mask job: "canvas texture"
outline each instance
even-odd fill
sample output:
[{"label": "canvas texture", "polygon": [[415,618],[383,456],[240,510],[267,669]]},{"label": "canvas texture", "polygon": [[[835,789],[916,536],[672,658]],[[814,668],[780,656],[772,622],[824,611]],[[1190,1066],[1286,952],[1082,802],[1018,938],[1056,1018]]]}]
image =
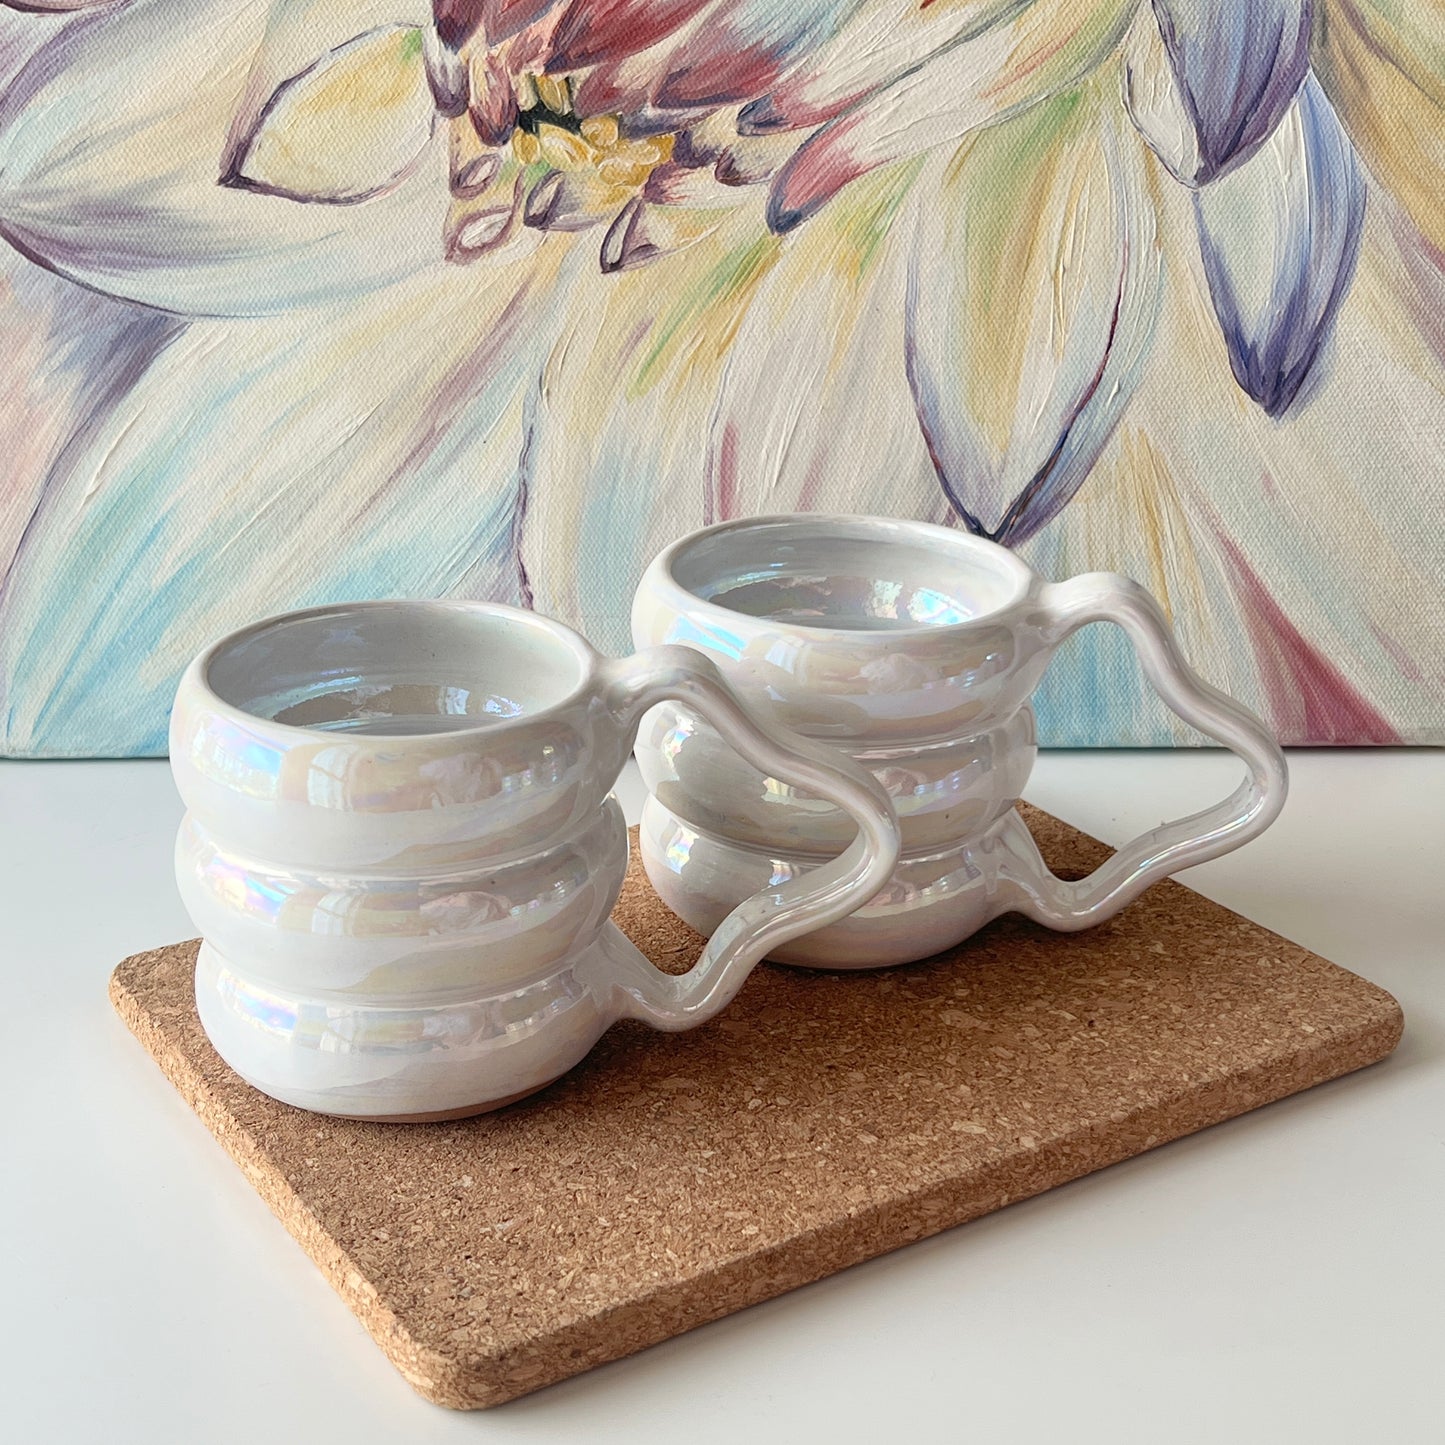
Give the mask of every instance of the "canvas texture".
[{"label": "canvas texture", "polygon": [[[1133,575],[1159,597],[1198,671],[1260,712],[1287,744],[1445,743],[1445,0],[330,0],[13,0],[0,18],[0,753],[38,757],[163,753],[170,696],[185,661],[225,631],[266,614],[327,601],[392,596],[500,599],[561,617],[610,652],[628,651],[628,601],[647,558],[683,532],[733,516],[807,509],[929,519],[995,538],[1051,577],[1104,569]],[[1037,698],[1042,743],[1166,746],[1199,741],[1152,697],[1118,631],[1094,625],[1066,645]]]}]

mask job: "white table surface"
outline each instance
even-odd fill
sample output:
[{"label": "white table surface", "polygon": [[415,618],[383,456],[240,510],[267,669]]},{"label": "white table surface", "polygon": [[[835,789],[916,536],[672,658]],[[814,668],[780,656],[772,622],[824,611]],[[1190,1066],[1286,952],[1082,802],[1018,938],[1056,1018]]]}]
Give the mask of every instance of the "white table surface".
[{"label": "white table surface", "polygon": [[[191,934],[169,876],[178,807],[164,763],[0,763],[0,1089],[0,1438],[18,1445],[448,1441],[645,1442],[770,1441],[1186,1442],[1440,1442],[1445,1429],[1445,752],[1422,752],[1295,753],[1291,802],[1269,835],[1185,877],[1195,888],[1391,989],[1407,1011],[1406,1039],[1390,1060],[491,1412],[452,1415],[415,1397],[110,1010],[105,982],[120,957]],[[1061,753],[1039,759],[1031,799],[1111,842],[1226,791],[1238,765],[1220,753]]]}]

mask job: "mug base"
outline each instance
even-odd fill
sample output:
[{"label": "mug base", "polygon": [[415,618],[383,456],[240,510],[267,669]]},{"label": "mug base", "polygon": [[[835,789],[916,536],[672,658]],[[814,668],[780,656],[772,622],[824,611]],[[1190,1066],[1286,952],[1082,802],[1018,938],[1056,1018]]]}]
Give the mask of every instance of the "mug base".
[{"label": "mug base", "polygon": [[409,1113],[387,1114],[357,1114],[335,1113],[327,1116],[363,1122],[393,1124],[418,1124],[460,1121],[494,1112],[532,1097],[549,1087],[557,1080],[552,1080],[505,1097],[476,1104],[446,1109]]},{"label": "mug base", "polygon": [[200,1022],[217,1053],[248,1084],[282,1103],[321,1115],[379,1122],[441,1122],[499,1110],[551,1085],[584,1057],[615,1016],[593,977],[593,959],[604,946],[603,933],[562,964],[556,973],[476,997],[429,1004],[291,994],[274,983],[259,981],[228,962],[207,940],[202,942],[196,960],[195,995]]},{"label": "mug base", "polygon": [[[862,970],[915,962],[956,946],[993,919],[1020,906],[1024,900],[1014,878],[1036,876],[1045,869],[1031,834],[1014,808],[982,834],[923,857],[904,857],[886,888],[848,918],[790,942],[769,956],[770,961],[820,970]],[[646,799],[640,830],[641,854],[648,877],[663,903],[697,931],[709,936],[737,904],[756,892],[810,870],[817,863],[771,856],[694,829],[653,797]]]}]

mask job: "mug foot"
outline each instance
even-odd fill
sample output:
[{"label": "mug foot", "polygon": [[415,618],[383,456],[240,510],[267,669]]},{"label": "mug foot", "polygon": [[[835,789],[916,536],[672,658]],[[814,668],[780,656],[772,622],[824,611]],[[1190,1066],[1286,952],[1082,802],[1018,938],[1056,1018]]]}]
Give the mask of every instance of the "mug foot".
[{"label": "mug foot", "polygon": [[459,1119],[499,1109],[548,1087],[582,1059],[613,1019],[587,976],[596,940],[552,974],[496,993],[426,1004],[292,993],[234,968],[209,942],[203,942],[196,961],[195,993],[200,1022],[220,1056],[248,1084],[286,1104],[315,1113],[376,1122],[429,1122]]},{"label": "mug foot", "polygon": [[336,1113],[328,1116],[371,1123],[406,1124],[452,1122],[473,1118],[496,1111],[529,1098],[549,1087],[552,1080],[505,1097],[477,1104],[454,1108],[410,1113],[386,1114],[354,1114]]},{"label": "mug foot", "polygon": [[[772,961],[822,970],[861,970],[918,961],[958,945],[991,920],[1019,906],[1022,899],[1014,878],[1021,875],[1020,863],[1043,869],[1032,834],[1013,808],[984,834],[925,857],[903,858],[888,887],[850,917],[793,941],[770,956]],[[739,901],[771,883],[781,883],[817,864],[773,857],[693,829],[650,795],[644,807],[640,831],[641,853],[649,879],[664,903],[694,929],[709,935]]]}]

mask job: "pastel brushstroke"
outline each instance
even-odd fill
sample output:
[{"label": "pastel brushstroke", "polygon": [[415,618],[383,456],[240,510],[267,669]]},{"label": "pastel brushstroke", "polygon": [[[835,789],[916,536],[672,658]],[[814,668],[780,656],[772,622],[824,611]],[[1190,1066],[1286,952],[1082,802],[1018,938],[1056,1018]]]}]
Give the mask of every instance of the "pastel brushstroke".
[{"label": "pastel brushstroke", "polygon": [[1316,59],[1320,82],[1344,120],[1348,134],[1379,185],[1404,207],[1417,229],[1442,253],[1445,248],[1445,103],[1445,6],[1408,0],[1332,0],[1323,13]]},{"label": "pastel brushstroke", "polygon": [[1240,548],[1227,536],[1218,541],[1236,575],[1244,615],[1263,690],[1279,729],[1290,737],[1322,744],[1398,744],[1404,740],[1395,726],[1362,696],[1330,660],[1312,646],[1269,594],[1267,587],[1248,565]]},{"label": "pastel brushstroke", "polygon": [[[1263,711],[1289,741],[1445,741],[1445,549],[1428,526],[1445,495],[1445,8],[1396,0],[264,0],[191,0],[179,25],[173,0],[0,4],[0,335],[11,357],[0,404],[0,751],[34,754],[158,752],[179,667],[208,637],[278,608],[362,595],[488,596],[537,606],[622,649],[630,589],[649,555],[690,527],[763,510],[859,510],[945,522],[1005,541],[1051,574],[1117,567],[1156,589],[1202,671]],[[1093,628],[1049,677],[1039,703],[1047,743],[1189,742],[1153,712],[1119,639]]]}]

